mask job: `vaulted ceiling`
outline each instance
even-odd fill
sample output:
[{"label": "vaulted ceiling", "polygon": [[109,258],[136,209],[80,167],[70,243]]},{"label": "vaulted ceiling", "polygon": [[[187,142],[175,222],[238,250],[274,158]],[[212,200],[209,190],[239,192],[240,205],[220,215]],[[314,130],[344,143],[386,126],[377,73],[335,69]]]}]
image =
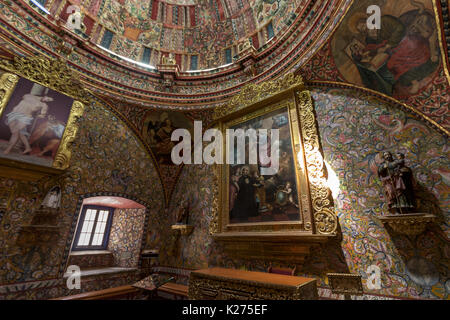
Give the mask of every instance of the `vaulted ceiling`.
[{"label": "vaulted ceiling", "polygon": [[[28,0],[16,0],[1,9],[0,17],[6,24],[4,40],[13,39],[21,42],[19,47],[23,55],[38,54],[63,58],[78,71],[84,83],[93,91],[104,97],[115,98],[142,106],[175,109],[200,109],[209,108],[222,104],[249,82],[256,83],[275,78],[296,70],[304,63],[324,44],[351,4],[351,0]],[[74,34],[65,27],[73,5],[81,8],[85,29],[83,33]],[[179,69],[168,77],[159,67],[162,57],[172,53]],[[243,41],[251,44],[254,49],[243,53],[239,48]],[[32,2],[39,2],[45,10],[38,9]]]},{"label": "vaulted ceiling", "polygon": [[[56,1],[47,1],[46,6],[51,14],[66,20],[70,10],[67,10],[69,3],[82,7],[86,32],[96,43],[100,43],[106,29],[113,33],[113,39],[108,49],[120,55],[139,62],[146,48],[151,49],[150,65],[157,65],[161,56],[169,52],[176,54],[177,61],[182,70],[197,69],[199,70],[213,68],[229,63],[229,58],[236,53],[235,45],[241,40],[250,38],[254,47],[258,49],[266,44],[273,35],[280,36],[310,2],[305,0],[102,0],[73,0],[68,2],[64,8]],[[194,66],[189,59],[193,55],[198,56],[198,63]],[[226,49],[230,50],[227,54]]]}]

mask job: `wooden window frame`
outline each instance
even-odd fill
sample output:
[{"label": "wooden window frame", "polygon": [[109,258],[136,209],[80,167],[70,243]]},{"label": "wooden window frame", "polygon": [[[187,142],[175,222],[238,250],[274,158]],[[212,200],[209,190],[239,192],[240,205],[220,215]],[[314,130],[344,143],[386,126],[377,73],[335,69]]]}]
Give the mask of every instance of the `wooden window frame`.
[{"label": "wooden window frame", "polygon": [[[112,224],[112,220],[115,208],[103,206],[91,205],[84,205],[81,211],[81,215],[78,223],[74,241],[72,247],[72,251],[98,250],[106,250],[108,246],[109,238]],[[89,245],[85,246],[77,246],[84,222],[85,217],[88,209],[93,209],[97,210],[95,218],[95,222],[93,226],[90,238],[89,243],[92,243],[93,238],[96,229],[98,216],[100,210],[104,210],[109,211],[108,217],[105,228],[102,244],[98,246]]]}]

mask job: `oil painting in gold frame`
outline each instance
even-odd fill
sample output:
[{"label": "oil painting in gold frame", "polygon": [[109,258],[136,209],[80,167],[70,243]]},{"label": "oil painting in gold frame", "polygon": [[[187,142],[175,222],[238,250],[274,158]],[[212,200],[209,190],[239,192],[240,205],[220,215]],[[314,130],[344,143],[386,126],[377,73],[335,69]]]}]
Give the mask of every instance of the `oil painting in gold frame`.
[{"label": "oil painting in gold frame", "polygon": [[[239,94],[231,99],[229,103],[216,109],[214,115],[215,125],[225,138],[227,129],[253,128],[280,129],[280,154],[280,170],[286,171],[271,188],[266,188],[266,184],[270,177],[258,177],[259,166],[246,164],[241,166],[226,161],[227,151],[223,155],[223,164],[215,165],[215,176],[217,183],[215,190],[217,197],[213,207],[213,215],[210,225],[210,232],[215,240],[223,242],[227,251],[233,255],[242,258],[281,260],[288,256],[295,256],[300,263],[312,246],[325,242],[337,235],[338,219],[335,213],[330,190],[327,183],[325,164],[321,151],[319,133],[314,111],[313,101],[300,76],[288,74],[282,78],[258,84],[250,84],[244,87]],[[247,199],[256,199],[256,209],[251,205],[253,214],[243,213],[248,207],[233,213],[237,199],[236,195],[244,185],[244,179],[255,187],[247,195]],[[224,139],[223,151],[229,148],[230,140]],[[243,166],[248,167],[248,172],[242,175]],[[233,190],[233,181],[238,185]],[[262,181],[263,189],[257,181]]]},{"label": "oil painting in gold frame", "polygon": [[77,119],[82,116],[87,95],[77,79],[62,60],[54,60],[37,57],[27,58],[16,57],[13,61],[7,60],[0,61],[0,163],[5,166],[36,171],[44,168],[64,170],[69,167],[71,154],[70,148],[78,130]]}]

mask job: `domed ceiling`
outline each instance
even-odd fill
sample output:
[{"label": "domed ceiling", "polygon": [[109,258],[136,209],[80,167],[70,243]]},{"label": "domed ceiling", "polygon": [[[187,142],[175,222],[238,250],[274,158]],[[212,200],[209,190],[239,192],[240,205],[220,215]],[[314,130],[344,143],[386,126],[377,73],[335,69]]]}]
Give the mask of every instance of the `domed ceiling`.
[{"label": "domed ceiling", "polygon": [[[156,66],[160,61],[161,56],[170,52],[174,54],[177,62],[182,70],[199,70],[213,68],[231,63],[231,59],[236,53],[235,45],[241,40],[249,38],[256,50],[264,45],[275,34],[279,35],[283,28],[291,24],[296,17],[296,10],[308,2],[304,0],[102,0],[83,1],[79,0],[70,3],[82,6],[87,34],[97,43],[117,54],[139,62],[143,59],[144,52],[148,47],[150,65]],[[46,5],[52,14],[58,14],[58,8],[55,3]],[[66,21],[68,14],[65,7],[59,14],[62,19]],[[105,33],[111,38],[111,42],[106,45],[102,43]]]},{"label": "domed ceiling", "polygon": [[[351,4],[352,0],[25,0],[17,0],[2,8],[1,18],[11,27],[6,31],[16,39],[23,39],[24,55],[34,52],[52,57],[61,57],[80,73],[82,80],[93,91],[104,97],[116,99],[143,106],[173,109],[197,109],[210,108],[222,104],[248,83],[266,81],[296,70],[304,63],[324,44]],[[71,32],[66,26],[74,5],[82,9],[83,32]],[[160,68],[163,57],[172,55],[177,67],[176,72],[168,73]],[[39,2],[43,11],[32,4]],[[249,50],[242,50],[244,42]]]}]

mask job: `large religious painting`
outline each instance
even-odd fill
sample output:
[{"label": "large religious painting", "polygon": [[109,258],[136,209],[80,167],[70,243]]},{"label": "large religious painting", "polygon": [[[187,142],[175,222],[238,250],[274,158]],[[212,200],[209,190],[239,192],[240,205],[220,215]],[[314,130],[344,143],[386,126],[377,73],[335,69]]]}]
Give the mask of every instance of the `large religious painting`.
[{"label": "large religious painting", "polygon": [[[360,0],[355,2],[338,29],[332,41],[332,50],[337,67],[346,80],[352,83],[358,84],[391,96],[402,96],[415,95],[430,83],[437,71],[440,62],[439,53],[438,33],[431,0]],[[365,12],[370,5],[378,5],[381,9],[381,29],[369,29],[367,25],[368,14]]]},{"label": "large religious painting", "polygon": [[[271,130],[272,129],[279,130],[279,165],[276,174],[263,175],[261,169],[265,166],[259,160],[257,164],[231,164],[229,178],[229,207],[230,223],[289,221],[299,221],[298,189],[295,170],[295,164],[293,155],[292,140],[287,109],[283,108],[230,127],[235,131],[240,129],[244,130],[251,129],[257,131],[261,129]],[[265,150],[270,151],[271,145],[270,135],[266,142],[258,142],[258,147],[265,143]],[[249,159],[248,139],[247,141],[245,159]],[[237,155],[237,144],[234,144],[234,154]]]},{"label": "large religious painting", "polygon": [[52,167],[64,134],[74,101],[74,99],[70,97],[24,78],[20,78],[11,94],[8,102],[4,104],[3,110],[0,110],[0,157],[34,164],[48,167]]},{"label": "large religious painting", "polygon": [[[325,165],[320,146],[320,140],[314,112],[314,106],[309,92],[305,87],[301,77],[290,73],[276,80],[244,86],[239,94],[234,97],[226,104],[216,109],[213,117],[215,126],[218,130],[215,137],[222,136],[222,148],[214,149],[216,160],[213,172],[218,183],[212,186],[213,192],[217,194],[217,201],[213,202],[210,230],[215,240],[223,243],[226,252],[240,259],[266,259],[272,261],[285,261],[287,255],[300,263],[313,245],[325,242],[337,233],[338,220],[334,211],[331,193],[326,178]],[[203,155],[208,154],[210,149],[208,144]]]}]

